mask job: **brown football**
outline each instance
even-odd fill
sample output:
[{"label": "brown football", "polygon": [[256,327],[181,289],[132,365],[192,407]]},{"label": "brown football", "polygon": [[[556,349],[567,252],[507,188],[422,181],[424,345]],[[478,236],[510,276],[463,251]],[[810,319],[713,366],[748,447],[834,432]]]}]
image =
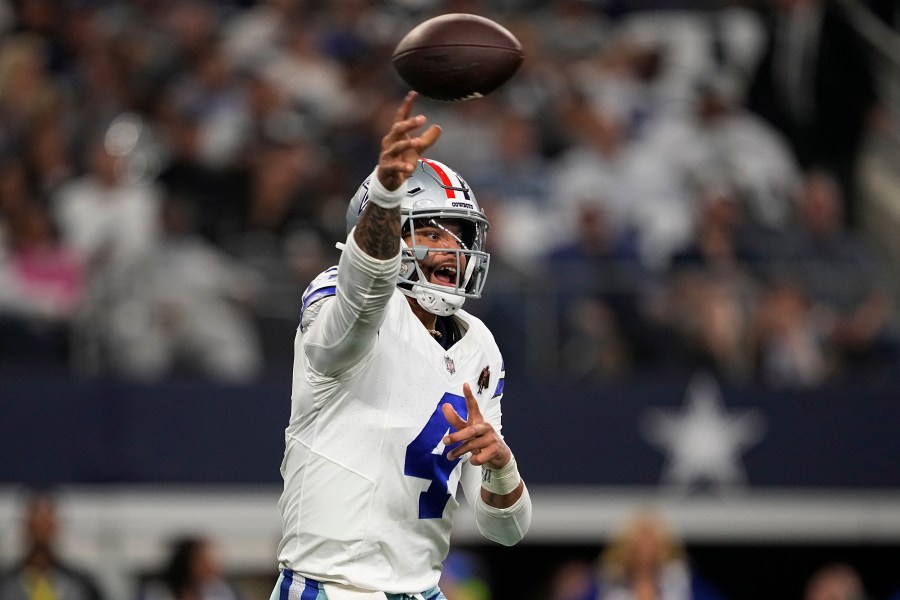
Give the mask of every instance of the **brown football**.
[{"label": "brown football", "polygon": [[511,32],[491,19],[471,14],[453,13],[439,16],[422,22],[403,37],[393,52],[392,63],[400,77],[414,90],[428,98],[444,101],[459,101],[482,97],[492,92],[504,84],[516,73],[524,58],[521,44]]}]

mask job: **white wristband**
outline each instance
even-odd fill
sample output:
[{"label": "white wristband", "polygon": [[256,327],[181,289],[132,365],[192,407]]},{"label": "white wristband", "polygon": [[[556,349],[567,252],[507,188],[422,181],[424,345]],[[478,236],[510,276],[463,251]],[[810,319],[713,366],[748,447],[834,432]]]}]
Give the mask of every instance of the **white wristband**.
[{"label": "white wristband", "polygon": [[482,465],[482,487],[489,492],[499,495],[508,495],[517,489],[521,481],[521,477],[517,467],[515,458],[511,457],[510,461],[503,467],[499,469],[492,469],[485,465]]},{"label": "white wristband", "polygon": [[377,175],[377,167],[370,177],[369,192],[369,200],[373,203],[385,209],[389,209],[398,208],[402,200],[406,194],[406,181],[395,190],[387,190],[381,183]]}]

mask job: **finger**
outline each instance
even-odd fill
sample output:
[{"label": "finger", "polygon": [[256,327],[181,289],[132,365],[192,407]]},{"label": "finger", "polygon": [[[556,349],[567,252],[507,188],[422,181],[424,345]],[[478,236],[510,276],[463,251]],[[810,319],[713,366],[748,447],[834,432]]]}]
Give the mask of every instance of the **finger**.
[{"label": "finger", "polygon": [[469,384],[465,383],[463,386],[463,390],[466,401],[468,412],[468,423],[470,424],[483,422],[483,418],[478,404]]},{"label": "finger", "polygon": [[488,437],[482,436],[477,436],[461,444],[448,453],[448,459],[453,460],[467,453],[472,453],[471,463],[475,464],[483,464],[488,462],[494,458],[498,452],[498,444]]},{"label": "finger", "polygon": [[459,429],[444,436],[443,441],[444,445],[462,444],[463,450],[456,454],[461,454],[470,449],[481,449],[492,443],[492,436],[488,435],[492,432],[492,427],[488,423],[480,422],[482,423],[469,424]]},{"label": "finger", "polygon": [[421,140],[418,138],[405,137],[389,143],[385,140],[385,146],[382,152],[382,157],[393,157],[402,155],[406,151],[412,149],[418,150],[421,145]]},{"label": "finger", "polygon": [[425,124],[427,120],[424,115],[416,115],[416,116],[397,121],[393,123],[388,133],[382,140],[383,145],[390,144],[399,139],[407,137],[409,133]]},{"label": "finger", "polygon": [[410,91],[405,97],[401,104],[398,108],[396,114],[395,121],[405,120],[411,112],[412,107],[417,97],[417,93],[414,91]]},{"label": "finger", "polygon": [[420,151],[424,151],[435,143],[441,135],[442,131],[441,127],[435,124],[430,126],[427,130],[420,135],[419,138],[421,140]]},{"label": "finger", "polygon": [[[446,419],[451,426],[458,431],[466,428],[467,423],[457,412],[453,406],[449,403],[444,403],[442,406],[442,411]],[[445,436],[444,440],[444,444],[453,443],[448,440],[449,436]]]}]

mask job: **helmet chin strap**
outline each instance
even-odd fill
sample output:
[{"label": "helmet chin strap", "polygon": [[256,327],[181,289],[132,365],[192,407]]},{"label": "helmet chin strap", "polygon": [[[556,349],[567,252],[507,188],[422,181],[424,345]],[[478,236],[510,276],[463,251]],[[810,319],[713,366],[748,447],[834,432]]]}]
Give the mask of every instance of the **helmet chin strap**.
[{"label": "helmet chin strap", "polygon": [[439,316],[450,316],[456,313],[463,305],[465,301],[465,297],[443,292],[418,285],[413,284],[411,291],[401,287],[401,291],[408,296],[415,298],[420,307],[432,314]]}]

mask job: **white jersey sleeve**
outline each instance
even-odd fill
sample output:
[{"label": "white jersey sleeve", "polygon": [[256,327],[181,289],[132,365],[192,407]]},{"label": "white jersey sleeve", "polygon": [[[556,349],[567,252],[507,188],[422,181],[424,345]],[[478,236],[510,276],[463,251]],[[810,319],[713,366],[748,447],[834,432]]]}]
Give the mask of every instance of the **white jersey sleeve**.
[{"label": "white jersey sleeve", "polygon": [[[373,348],[375,337],[384,319],[387,303],[396,288],[396,280],[400,265],[400,253],[391,259],[379,260],[367,255],[357,244],[351,231],[337,267],[332,267],[313,281],[304,293],[301,311],[301,326],[305,332],[304,351],[312,369],[321,375],[332,376],[350,367],[363,358]],[[315,303],[321,304],[314,309],[310,308]],[[327,298],[335,299],[326,303],[322,303]]]}]

